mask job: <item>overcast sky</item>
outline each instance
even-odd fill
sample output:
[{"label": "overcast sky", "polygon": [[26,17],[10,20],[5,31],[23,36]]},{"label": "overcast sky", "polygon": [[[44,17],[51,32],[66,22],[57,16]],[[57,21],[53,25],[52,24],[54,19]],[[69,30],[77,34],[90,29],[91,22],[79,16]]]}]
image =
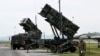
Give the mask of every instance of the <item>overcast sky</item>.
[{"label": "overcast sky", "polygon": [[[0,37],[12,35],[20,33],[23,33],[24,31],[20,25],[19,27],[20,20],[24,19],[22,18],[27,18],[27,17],[31,18],[32,21],[35,22],[35,15],[37,15],[37,20],[38,20],[37,24],[39,29],[43,32],[45,32],[46,35],[52,34],[52,33],[51,29],[48,23],[44,20],[46,18],[44,18],[38,14],[46,3],[50,5],[57,10],[58,10],[58,0],[0,0]],[[68,18],[68,19],[72,21],[80,27],[80,28],[77,33],[78,34],[80,34],[90,32],[100,32],[100,22],[99,24],[100,20],[100,0],[61,0],[61,10],[64,16]],[[73,17],[75,18],[72,18]]]}]

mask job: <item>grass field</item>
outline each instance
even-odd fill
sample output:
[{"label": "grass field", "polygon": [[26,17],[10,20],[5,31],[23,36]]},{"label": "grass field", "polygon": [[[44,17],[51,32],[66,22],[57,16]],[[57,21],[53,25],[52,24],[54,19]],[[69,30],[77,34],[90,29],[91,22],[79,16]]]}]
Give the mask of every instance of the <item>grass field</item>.
[{"label": "grass field", "polygon": [[6,44],[4,45],[10,47],[10,41],[0,41],[0,44]]},{"label": "grass field", "polygon": [[[86,56],[100,56],[100,48],[98,48],[98,44],[85,44],[87,45],[87,49]],[[56,54],[54,55],[63,56],[79,56],[78,49],[77,50],[75,53],[66,52],[62,54]]]}]

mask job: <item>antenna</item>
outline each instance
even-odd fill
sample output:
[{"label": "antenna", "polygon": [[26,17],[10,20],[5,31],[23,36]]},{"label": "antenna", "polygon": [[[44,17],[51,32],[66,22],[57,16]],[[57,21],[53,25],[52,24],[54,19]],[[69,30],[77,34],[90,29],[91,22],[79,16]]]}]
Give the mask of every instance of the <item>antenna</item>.
[{"label": "antenna", "polygon": [[38,1],[35,0],[35,24],[37,28],[37,16],[36,14],[37,10],[36,12],[37,7],[37,3],[36,2]]},{"label": "antenna", "polygon": [[59,17],[61,20],[61,30],[60,28],[61,32],[59,33],[63,36],[61,37],[64,38],[63,33],[62,34],[63,30],[62,26],[63,28],[62,23],[62,17],[61,6],[61,0],[59,0]]},{"label": "antenna", "polygon": [[61,13],[61,0],[59,0],[59,13]]},{"label": "antenna", "polygon": [[37,27],[37,16],[35,14],[35,24]]},{"label": "antenna", "polygon": [[14,34],[16,34],[16,26],[14,26]]}]

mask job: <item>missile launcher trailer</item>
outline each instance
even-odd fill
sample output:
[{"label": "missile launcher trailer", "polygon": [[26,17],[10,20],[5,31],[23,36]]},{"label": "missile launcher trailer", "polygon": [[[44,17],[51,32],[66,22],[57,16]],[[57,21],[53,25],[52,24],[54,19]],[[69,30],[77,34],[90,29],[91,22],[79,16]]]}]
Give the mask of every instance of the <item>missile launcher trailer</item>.
[{"label": "missile launcher trailer", "polygon": [[[73,37],[75,33],[76,33],[79,28],[78,26],[73,23],[60,13],[51,7],[50,5],[46,4],[39,14],[47,19],[44,19],[50,24],[52,31],[55,37],[53,38],[55,39],[49,40],[45,40],[45,46],[51,50],[51,52],[55,53],[58,52],[60,53],[69,51],[74,52],[76,51],[76,47],[75,49],[72,39],[73,41]],[[58,30],[61,32],[62,36],[62,38],[60,37],[57,31]],[[67,36],[67,39],[64,38],[64,36]]]},{"label": "missile launcher trailer", "polygon": [[[24,49],[26,49],[26,45],[28,45],[31,44],[32,42],[35,42],[37,40],[41,39],[41,34],[43,33],[37,27],[35,24],[32,23],[32,21],[29,18],[24,18],[21,22],[20,25],[23,26],[23,28],[25,30],[25,33],[22,33],[22,34],[17,34],[17,35],[12,36],[12,39],[11,39],[11,46],[12,46],[12,49],[16,49],[17,48],[17,49],[20,49],[20,47],[23,47]],[[37,44],[34,44],[34,46],[31,47],[35,47],[38,48],[38,45]],[[29,42],[32,41],[32,42]],[[29,39],[30,39],[30,40]],[[29,40],[29,41],[28,40]]]}]

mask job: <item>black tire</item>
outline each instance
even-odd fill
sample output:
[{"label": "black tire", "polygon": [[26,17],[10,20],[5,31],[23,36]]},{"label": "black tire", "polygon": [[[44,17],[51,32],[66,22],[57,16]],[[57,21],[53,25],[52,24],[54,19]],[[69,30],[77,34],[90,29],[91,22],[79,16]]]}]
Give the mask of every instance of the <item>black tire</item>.
[{"label": "black tire", "polygon": [[72,53],[76,51],[76,47],[71,47],[70,49],[70,53],[71,51]]},{"label": "black tire", "polygon": [[18,50],[20,50],[20,47],[17,47]]},{"label": "black tire", "polygon": [[17,48],[14,46],[12,46],[12,49],[15,50]]},{"label": "black tire", "polygon": [[27,49],[25,45],[23,48],[25,51]]},{"label": "black tire", "polygon": [[51,45],[53,46],[50,46],[50,49],[52,53],[56,53],[57,51],[57,47],[55,45]]},{"label": "black tire", "polygon": [[59,47],[57,47],[57,53],[63,53],[63,50]]}]

